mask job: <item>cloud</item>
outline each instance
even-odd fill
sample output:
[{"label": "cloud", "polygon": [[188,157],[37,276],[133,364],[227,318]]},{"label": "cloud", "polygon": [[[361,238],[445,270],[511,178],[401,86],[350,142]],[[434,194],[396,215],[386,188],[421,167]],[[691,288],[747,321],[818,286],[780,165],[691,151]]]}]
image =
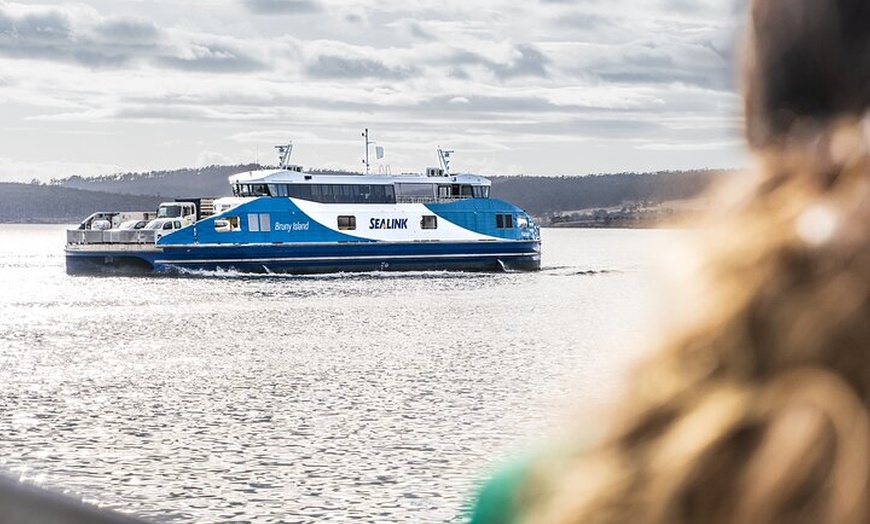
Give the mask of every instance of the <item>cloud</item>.
[{"label": "cloud", "polygon": [[70,63],[91,68],[121,68],[142,65],[155,65],[197,72],[226,73],[246,72],[263,69],[265,65],[228,39],[182,32],[161,30],[152,21],[131,17],[104,17],[92,9],[37,8],[13,10],[11,6],[0,3],[0,56],[22,59],[32,59]]},{"label": "cloud", "polygon": [[161,64],[180,70],[216,73],[234,73],[255,71],[265,68],[264,64],[243,51],[231,45],[219,43],[192,44],[180,50],[179,54],[158,57],[157,61]]},{"label": "cloud", "polygon": [[96,26],[95,31],[105,42],[114,44],[121,43],[125,43],[135,45],[153,45],[159,43],[162,37],[160,30],[152,22],[145,20],[122,18],[111,18]]},{"label": "cloud", "polygon": [[497,75],[502,79],[509,78],[530,76],[539,77],[546,77],[546,66],[549,62],[546,56],[538,50],[532,46],[524,44],[517,46],[516,51],[518,55],[513,62],[504,66],[498,66],[494,68]]},{"label": "cloud", "polygon": [[404,27],[408,34],[417,39],[429,41],[435,40],[435,37],[428,31],[425,28],[421,23],[415,20],[404,20]]},{"label": "cloud", "polygon": [[19,16],[15,16],[9,12],[5,6],[0,5],[0,52],[7,56],[20,57],[36,57],[49,56],[53,54],[67,54],[65,48],[74,42],[74,36],[70,20],[60,12],[29,13]]},{"label": "cloud", "polygon": [[573,13],[565,16],[560,16],[555,20],[555,24],[562,27],[583,31],[596,31],[605,28],[609,28],[616,27],[612,19],[598,14],[584,13]]},{"label": "cloud", "polygon": [[466,66],[481,67],[500,80],[506,80],[524,77],[535,77],[542,78],[547,77],[547,66],[551,63],[550,59],[539,50],[530,44],[519,44],[512,47],[507,59],[497,59],[489,58],[477,52],[461,51],[454,52],[448,59],[448,63],[453,65],[451,75],[458,79],[468,79],[476,77]]},{"label": "cloud", "polygon": [[323,9],[319,2],[312,0],[242,0],[243,6],[252,13],[259,15],[280,15],[309,14],[318,13]]},{"label": "cloud", "polygon": [[13,9],[11,5],[0,4],[0,55],[14,58],[56,61],[78,64],[88,67],[117,67],[127,64],[138,57],[149,55],[159,48],[161,33],[152,23],[134,18],[117,17],[103,18],[95,11],[88,9],[35,8],[29,9]]},{"label": "cloud", "polygon": [[306,72],[316,78],[327,79],[373,78],[394,80],[408,78],[415,71],[411,68],[389,66],[378,60],[359,57],[347,57],[331,55],[320,55],[306,66]]},{"label": "cloud", "polygon": [[[323,152],[350,127],[375,125],[380,139],[391,144],[391,162],[401,157],[396,141],[413,151],[444,136],[483,149],[485,140],[496,141],[487,151],[517,149],[518,142],[565,143],[587,140],[627,141],[649,137],[650,144],[715,143],[724,120],[739,113],[739,98],[733,89],[735,6],[744,0],[697,0],[692,9],[679,9],[688,0],[654,0],[643,5],[623,0],[542,0],[513,4],[459,0],[380,0],[375,4],[354,0],[239,0],[211,3],[205,17],[196,3],[165,0],[44,2],[0,1],[0,95],[7,127],[36,130],[0,143],[0,156],[8,156],[63,129],[100,128],[146,141],[175,128],[188,156],[160,160],[173,166],[189,163],[197,150],[222,150],[223,145],[195,145],[187,140],[207,128],[213,137],[246,136],[254,144],[258,132],[295,139],[301,145],[317,139]],[[60,156],[67,143],[59,138],[52,151]],[[703,116],[702,131],[690,127]]]},{"label": "cloud", "polygon": [[88,163],[53,160],[33,162],[28,162],[7,158],[0,157],[0,181],[29,181],[34,178],[43,182],[47,182],[54,178],[62,178],[76,174],[86,176],[96,176],[122,171],[118,165],[103,163]]}]

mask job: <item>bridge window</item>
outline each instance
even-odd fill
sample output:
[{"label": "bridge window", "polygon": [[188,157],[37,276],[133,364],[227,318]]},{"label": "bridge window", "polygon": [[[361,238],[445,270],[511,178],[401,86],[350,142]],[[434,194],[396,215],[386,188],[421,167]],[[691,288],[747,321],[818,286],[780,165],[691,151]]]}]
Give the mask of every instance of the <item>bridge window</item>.
[{"label": "bridge window", "polygon": [[425,230],[428,229],[437,229],[437,216],[431,215],[423,215],[421,222],[421,228]]},{"label": "bridge window", "polygon": [[[307,184],[234,184],[233,191],[235,196],[258,196],[289,197],[323,203],[371,203],[375,204],[396,203],[396,193],[392,185],[374,184]],[[423,189],[419,189],[420,196],[432,197],[433,185],[424,184]]]},{"label": "bridge window", "polygon": [[338,230],[356,230],[356,217],[348,215],[340,215],[337,219]]},{"label": "bridge window", "polygon": [[436,194],[435,189],[435,184],[427,183],[395,183],[396,196],[400,199],[434,199]]},{"label": "bridge window", "polygon": [[270,188],[275,188],[275,184],[236,184],[233,189],[234,196],[245,197],[249,197],[270,196]]}]

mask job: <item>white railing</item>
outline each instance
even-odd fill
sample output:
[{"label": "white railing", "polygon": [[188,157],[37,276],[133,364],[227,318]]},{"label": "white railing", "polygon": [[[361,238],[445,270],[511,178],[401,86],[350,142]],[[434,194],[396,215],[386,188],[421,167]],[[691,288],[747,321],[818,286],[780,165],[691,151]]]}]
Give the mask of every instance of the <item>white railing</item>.
[{"label": "white railing", "polygon": [[441,197],[424,196],[396,196],[396,203],[430,203],[449,202],[473,198],[469,196]]},{"label": "white railing", "polygon": [[67,244],[152,244],[156,242],[158,230],[67,230]]}]

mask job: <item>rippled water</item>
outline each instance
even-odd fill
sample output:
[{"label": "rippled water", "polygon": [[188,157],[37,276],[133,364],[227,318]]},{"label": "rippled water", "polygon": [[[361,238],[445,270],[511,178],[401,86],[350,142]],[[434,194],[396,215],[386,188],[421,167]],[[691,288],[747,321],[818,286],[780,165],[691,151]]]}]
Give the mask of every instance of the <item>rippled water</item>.
[{"label": "rippled water", "polygon": [[505,455],[554,430],[565,409],[606,397],[618,383],[626,361],[631,359],[648,324],[657,287],[651,255],[669,242],[673,232],[641,230],[544,230],[543,272],[502,274],[414,273],[283,277],[216,274],[177,278],[66,277],[63,267],[63,226],[5,226],[0,236],[0,469],[41,485],[69,491],[89,501],[159,522],[458,522],[477,481]]}]

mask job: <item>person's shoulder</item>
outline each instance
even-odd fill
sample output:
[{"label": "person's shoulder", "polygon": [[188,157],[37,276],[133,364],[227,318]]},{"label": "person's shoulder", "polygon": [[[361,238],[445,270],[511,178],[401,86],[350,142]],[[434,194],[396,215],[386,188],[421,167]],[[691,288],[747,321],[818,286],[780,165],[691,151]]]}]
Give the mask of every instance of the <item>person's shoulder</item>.
[{"label": "person's shoulder", "polygon": [[515,459],[500,469],[485,482],[478,491],[471,509],[469,524],[513,524],[518,523],[523,510],[520,496],[524,485],[527,481],[532,467],[533,459],[527,456],[520,459]]},{"label": "person's shoulder", "polygon": [[519,524],[544,501],[548,498],[553,486],[559,482],[568,465],[584,454],[582,443],[585,439],[573,439],[569,441],[551,441],[509,461],[501,467],[484,482],[477,492],[469,513],[469,524]]}]

